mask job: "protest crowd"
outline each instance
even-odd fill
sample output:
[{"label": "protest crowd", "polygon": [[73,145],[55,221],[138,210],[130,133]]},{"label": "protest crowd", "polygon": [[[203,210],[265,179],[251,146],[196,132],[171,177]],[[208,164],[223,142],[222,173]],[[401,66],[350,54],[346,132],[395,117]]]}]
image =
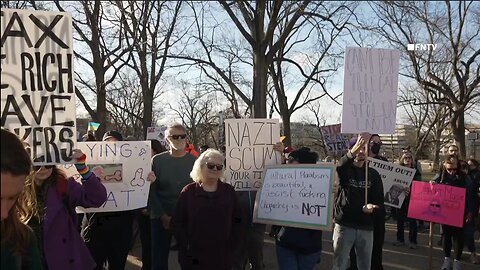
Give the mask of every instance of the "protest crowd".
[{"label": "protest crowd", "polygon": [[[81,182],[76,181],[57,166],[33,166],[28,154],[29,148],[13,134],[3,129],[1,134],[2,150],[2,269],[124,269],[128,255],[133,243],[133,223],[137,222],[141,236],[143,269],[169,269],[168,260],[173,238],[178,250],[178,261],[182,269],[246,269],[263,269],[262,252],[266,225],[252,222],[252,201],[240,199],[242,194],[223,181],[226,162],[224,153],[204,146],[197,158],[186,149],[186,130],[182,125],[176,124],[167,128],[165,135],[169,150],[156,140],[152,140],[152,171],[149,175],[150,189],[147,208],[125,211],[75,214],[75,206],[90,208],[100,207],[107,199],[106,189],[88,165],[85,153],[76,149],[72,154],[76,169],[81,176]],[[369,167],[366,181],[365,167],[368,158],[385,159],[378,155],[381,144],[378,136],[365,133],[350,139],[348,152],[337,163],[338,185],[334,200],[333,253],[333,269],[382,269],[382,249],[385,233],[385,204],[390,196],[398,196],[384,191],[381,175],[373,168]],[[442,242],[445,258],[442,269],[461,269],[461,255],[465,245],[471,253],[472,263],[477,263],[473,234],[478,228],[480,171],[476,160],[461,161],[456,155],[455,146],[451,145],[451,153],[442,163],[441,171],[430,183],[466,188],[466,192],[462,228],[442,224]],[[278,269],[312,269],[321,262],[322,231],[288,226],[273,226],[271,235],[275,236]],[[405,246],[404,225],[408,221],[409,234],[408,243],[409,249],[416,249],[418,220],[407,217],[411,189],[411,185],[398,192],[407,195],[397,212],[397,241],[394,245]],[[281,154],[283,164],[317,164],[319,155],[307,148],[284,151],[283,143],[279,142],[273,148]],[[414,158],[409,151],[400,156],[400,165],[415,169]],[[111,131],[105,134],[103,141],[123,141],[123,136],[119,132]],[[419,170],[415,170],[412,183],[422,180]],[[364,196],[367,182],[368,198]],[[77,217],[84,220],[83,225]]]},{"label": "protest crowd", "polygon": [[[124,270],[136,241],[140,240],[142,270],[168,270],[171,250],[175,250],[176,262],[182,270],[266,270],[264,248],[268,236],[275,250],[276,270],[313,270],[319,268],[337,270],[385,270],[385,246],[392,245],[404,249],[402,253],[413,255],[421,245],[433,248],[433,229],[440,227],[442,256],[441,270],[461,270],[467,263],[479,268],[475,240],[480,231],[480,165],[474,158],[464,160],[456,144],[450,144],[435,176],[426,177],[417,159],[408,147],[390,160],[383,156],[381,134],[393,134],[395,129],[400,52],[396,49],[346,47],[345,52],[345,78],[342,122],[330,130],[338,136],[333,145],[340,157],[333,162],[321,162],[320,155],[304,145],[292,147],[290,135],[285,145],[280,134],[280,119],[255,117],[222,119],[219,124],[224,141],[213,146],[192,144],[186,125],[171,122],[157,133],[156,116],[150,117],[142,130],[145,134],[133,139],[108,125],[91,122],[84,138],[77,134],[76,105],[72,63],[74,57],[82,57],[80,53],[73,54],[72,21],[64,12],[50,13],[2,8],[1,16],[8,24],[2,29],[1,140],[1,270]],[[390,215],[394,216],[396,231],[395,242],[386,241],[386,223]],[[290,38],[287,34],[277,43],[252,41],[256,47],[277,47]],[[333,261],[327,266],[325,243],[331,243]],[[419,243],[419,233],[429,230],[429,243]],[[276,17],[282,4],[274,1],[272,12]],[[25,52],[21,53],[10,45],[18,41]],[[297,16],[297,12],[287,11],[282,17]],[[265,72],[277,72],[263,63]],[[151,79],[164,80],[152,72]],[[111,1],[122,5],[133,1]],[[277,58],[275,51],[265,58]],[[103,77],[112,72],[105,67]],[[127,28],[119,32],[137,32]],[[275,30],[265,36],[277,36]],[[93,61],[92,66],[104,65]]]}]

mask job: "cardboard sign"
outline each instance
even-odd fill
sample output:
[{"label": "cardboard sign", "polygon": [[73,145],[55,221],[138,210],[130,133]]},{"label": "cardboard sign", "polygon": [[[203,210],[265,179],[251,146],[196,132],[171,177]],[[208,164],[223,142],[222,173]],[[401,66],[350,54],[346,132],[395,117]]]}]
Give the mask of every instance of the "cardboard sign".
[{"label": "cardboard sign", "polygon": [[279,225],[302,228],[328,230],[332,230],[333,192],[333,187],[335,172],[335,165],[326,163],[324,164],[306,164],[270,166],[266,168],[262,188],[257,194],[254,210],[253,221],[259,223]]},{"label": "cardboard sign", "polygon": [[237,190],[257,190],[261,187],[263,171],[266,165],[281,164],[281,153],[273,150],[273,146],[277,143],[280,136],[280,128],[278,119],[225,119],[226,148],[226,182],[231,184]]},{"label": "cardboard sign", "polygon": [[167,128],[168,127],[148,127],[147,130],[147,140],[155,139],[159,141],[166,149],[170,149],[168,142],[166,141],[166,137],[165,132]]},{"label": "cardboard sign", "polygon": [[345,134],[341,133],[341,124],[334,124],[336,125],[321,126],[321,130],[324,142],[326,149],[330,154],[337,153],[348,150],[348,144],[353,135],[351,134]]},{"label": "cardboard sign", "polygon": [[1,126],[15,133],[32,147],[30,153],[35,165],[48,164],[58,164],[70,162],[70,157],[77,141],[76,118],[76,107],[73,74],[72,23],[69,13],[6,9],[2,8],[2,14],[0,18],[1,54]]},{"label": "cardboard sign", "polygon": [[357,134],[363,132],[391,134],[395,132],[396,115],[400,52],[398,50],[386,49],[364,48],[357,48],[347,47],[345,53],[344,82],[342,119],[342,133],[348,133]]},{"label": "cardboard sign", "polygon": [[400,209],[406,196],[405,191],[411,184],[416,171],[416,169],[410,168],[396,164],[372,158],[368,158],[369,162],[369,167],[375,169],[380,175],[382,179],[384,191],[384,197],[385,205],[391,206]]},{"label": "cardboard sign", "polygon": [[[86,161],[91,170],[100,178],[107,190],[107,200],[101,207],[84,209],[77,206],[77,212],[109,212],[131,210],[146,207],[149,192],[150,182],[147,181],[147,177],[151,170],[151,150],[150,141],[123,141],[119,142],[79,142],[78,146],[87,156]],[[77,181],[81,182],[81,177],[73,164],[61,165],[66,171],[68,176],[74,176]]]},{"label": "cardboard sign", "polygon": [[463,228],[464,218],[464,214],[466,194],[466,189],[442,184],[433,184],[426,182],[414,181],[412,187],[410,201],[408,212],[408,217],[421,220]]}]

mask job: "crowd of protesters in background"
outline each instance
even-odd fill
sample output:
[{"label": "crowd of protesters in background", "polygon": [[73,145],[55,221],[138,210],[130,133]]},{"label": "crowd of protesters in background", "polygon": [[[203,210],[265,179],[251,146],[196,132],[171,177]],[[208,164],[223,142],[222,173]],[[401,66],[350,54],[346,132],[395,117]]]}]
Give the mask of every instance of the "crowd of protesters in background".
[{"label": "crowd of protesters in background", "polygon": [[[219,152],[208,145],[201,145],[197,153],[194,145],[188,142],[185,126],[178,124],[167,127],[165,141],[169,150],[157,140],[151,140],[152,158],[152,171],[147,178],[151,183],[147,207],[136,210],[75,214],[75,207],[100,207],[106,200],[106,188],[88,165],[85,154],[75,149],[71,157],[81,178],[80,182],[66,176],[63,170],[54,165],[32,166],[27,144],[21,142],[14,134],[2,129],[2,144],[11,146],[2,148],[1,269],[80,269],[124,269],[135,239],[134,228],[138,227],[141,245],[142,270],[167,270],[173,236],[178,254],[178,261],[182,269],[235,270],[245,269],[262,270],[264,266],[263,251],[266,225],[252,222],[256,191],[237,191],[224,181],[225,162],[225,146]],[[379,135],[364,133],[350,140],[348,152],[341,158],[337,166],[339,181],[334,196],[333,269],[382,270],[382,251],[385,240],[385,202],[390,196],[384,196],[383,183],[378,171],[368,167],[368,186],[365,180],[367,157],[387,160],[379,155],[382,144]],[[470,252],[470,263],[478,263],[474,240],[475,231],[479,231],[480,167],[475,158],[464,161],[458,158],[458,147],[452,144],[438,174],[430,182],[466,188],[464,222],[461,228],[442,225],[442,240],[444,261],[441,270],[461,270],[461,256],[465,245]],[[322,231],[281,226],[275,226],[270,234],[275,238],[278,269],[311,270],[321,262]],[[397,192],[404,193],[405,199],[395,214],[397,229],[395,246],[407,246],[404,236],[405,221],[409,227],[408,248],[416,249],[420,221],[407,217],[411,186]],[[281,153],[284,164],[316,164],[320,155],[305,147],[296,150],[279,142],[273,148]],[[398,164],[417,170],[412,181],[422,181],[421,165],[408,148],[404,148]],[[125,140],[120,132],[112,130],[104,133],[103,142],[120,142]],[[95,134],[89,131],[83,141],[95,141]],[[43,157],[35,157],[35,162],[42,161]],[[365,187],[369,192],[365,198]]]}]

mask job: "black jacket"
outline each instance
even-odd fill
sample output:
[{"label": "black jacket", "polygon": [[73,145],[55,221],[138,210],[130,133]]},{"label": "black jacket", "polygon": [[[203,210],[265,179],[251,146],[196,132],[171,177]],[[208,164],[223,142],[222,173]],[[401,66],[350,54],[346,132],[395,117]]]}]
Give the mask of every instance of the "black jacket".
[{"label": "black jacket", "polygon": [[353,165],[354,160],[345,155],[340,160],[337,167],[337,172],[339,176],[339,184],[334,208],[335,222],[341,225],[358,229],[373,230],[373,214],[367,214],[363,213],[362,209],[365,204],[370,203],[380,206],[380,209],[374,210],[384,212],[384,198],[383,185],[380,176],[376,170],[372,168],[368,168],[368,201],[365,203],[365,167],[360,168]]}]

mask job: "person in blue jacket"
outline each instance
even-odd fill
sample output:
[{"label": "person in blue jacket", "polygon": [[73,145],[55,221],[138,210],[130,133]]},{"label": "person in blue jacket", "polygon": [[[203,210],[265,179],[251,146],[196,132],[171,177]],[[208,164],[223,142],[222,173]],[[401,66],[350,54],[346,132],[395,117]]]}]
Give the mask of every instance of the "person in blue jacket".
[{"label": "person in blue jacket", "polygon": [[[314,269],[315,265],[320,262],[322,245],[322,231],[316,230],[288,227],[281,227],[276,237],[276,248],[278,267],[279,270],[310,270]],[[288,160],[288,164],[316,164],[319,158],[317,152],[313,152],[308,148],[304,147],[290,153]]]}]

